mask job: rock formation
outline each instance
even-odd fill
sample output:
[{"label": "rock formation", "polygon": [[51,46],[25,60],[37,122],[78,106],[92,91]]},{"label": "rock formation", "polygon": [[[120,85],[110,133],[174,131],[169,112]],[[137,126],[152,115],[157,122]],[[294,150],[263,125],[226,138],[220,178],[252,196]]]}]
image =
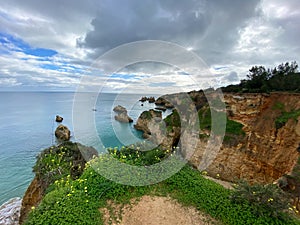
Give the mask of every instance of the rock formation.
[{"label": "rock formation", "polygon": [[19,225],[20,210],[21,208],[22,199],[20,198],[15,198],[11,199],[0,206],[0,224],[3,225]]},{"label": "rock formation", "polygon": [[133,122],[133,119],[126,114],[128,113],[124,113],[125,112],[121,113],[117,114],[119,115],[115,115],[115,120],[120,121],[118,122],[129,123]]},{"label": "rock formation", "polygon": [[55,121],[58,122],[62,122],[63,121],[63,117],[62,117],[58,115],[56,115],[56,117]]},{"label": "rock formation", "polygon": [[135,129],[140,130],[143,132],[143,137],[146,139],[150,140],[150,141],[164,149],[171,149],[173,145],[174,147],[176,140],[178,143],[178,141],[180,134],[180,127],[169,127],[171,128],[167,130],[166,123],[162,118],[162,112],[151,109],[151,110],[143,112],[138,119],[136,124],[134,125]]},{"label": "rock formation", "polygon": [[[243,137],[238,137],[232,141],[223,143],[220,150],[215,155],[212,151],[210,157],[214,158],[205,170],[212,176],[220,176],[221,179],[229,181],[236,181],[239,179],[244,179],[253,183],[271,183],[284,175],[290,173],[298,160],[300,154],[298,150],[300,141],[300,118],[292,118],[287,120],[280,128],[276,127],[276,119],[283,115],[282,109],[276,109],[276,105],[283,107],[286,112],[290,112],[294,110],[300,110],[300,94],[279,93],[263,94],[238,94],[224,93],[224,99],[228,119],[242,123],[245,134]],[[174,140],[167,142],[172,143],[178,143],[175,138],[179,138],[189,140],[186,144],[189,149],[195,149],[193,153],[182,152],[184,155],[188,155],[190,163],[197,168],[205,162],[204,157],[205,152],[209,154],[209,149],[206,149],[209,138],[199,139],[199,134],[194,136],[186,131],[181,132],[175,127],[168,127],[168,130],[175,128],[176,131],[172,138],[169,132],[163,132],[160,125],[153,123],[153,112],[148,111],[142,113],[135,127],[143,131],[146,138],[150,138],[158,143],[160,143],[169,138]],[[208,103],[203,91],[194,91],[188,93],[193,105],[198,110],[205,106],[206,107]],[[176,94],[163,96],[157,99],[155,103],[161,106],[165,105],[166,99],[179,109],[182,105],[184,94]],[[203,135],[209,137],[210,131],[203,130]],[[186,121],[185,117],[181,115],[180,121]],[[220,141],[215,138],[214,141]]]},{"label": "rock formation", "polygon": [[143,102],[148,101],[150,103],[154,103],[155,102],[155,98],[153,97],[142,97],[139,101]]},{"label": "rock formation", "polygon": [[[90,147],[84,146],[78,143],[65,142],[58,146],[53,146],[42,151],[38,157],[36,165],[43,166],[43,164],[38,163],[45,156],[51,154],[61,154],[63,149],[64,152],[62,160],[66,162],[69,166],[68,171],[72,179],[77,179],[82,173],[84,169],[86,162],[99,154],[94,148]],[[52,184],[53,180],[51,180],[51,174],[43,174],[44,168],[34,167],[35,176],[25,193],[22,202],[21,210],[20,215],[20,224],[22,224],[26,219],[29,213],[32,209],[32,207],[37,207],[41,201],[45,194],[46,189]],[[53,171],[48,171],[48,173],[56,173],[57,171],[60,173],[62,169],[58,165],[57,170],[53,169]]]},{"label": "rock formation", "polygon": [[116,106],[115,106],[113,110],[114,112],[119,113],[127,113],[127,112],[126,108],[120,105]]},{"label": "rock formation", "polygon": [[129,123],[133,122],[133,119],[132,118],[128,116],[126,108],[122,106],[118,105],[119,106],[114,107],[113,111],[117,113],[114,118],[118,121],[121,122],[125,123]]},{"label": "rock formation", "polygon": [[70,131],[67,126],[65,126],[61,124],[56,128],[55,133],[55,135],[58,140],[63,141],[69,141],[70,139]]},{"label": "rock formation", "polygon": [[[223,180],[234,181],[238,179],[244,179],[250,182],[267,183],[272,183],[283,175],[289,173],[294,167],[299,156],[299,152],[297,152],[298,143],[300,142],[300,134],[296,131],[300,125],[300,117],[298,120],[290,119],[281,129],[276,129],[275,121],[283,112],[274,108],[277,103],[283,104],[285,109],[289,111],[293,109],[300,109],[300,94],[295,94],[273,93],[269,95],[265,94],[228,94],[224,93],[224,99],[226,103],[228,118],[244,124],[245,137],[234,146],[227,146],[223,144],[215,159],[206,170],[212,175],[218,174]],[[197,168],[200,163],[207,144],[200,140],[197,145],[195,153],[191,159],[191,163]]]}]

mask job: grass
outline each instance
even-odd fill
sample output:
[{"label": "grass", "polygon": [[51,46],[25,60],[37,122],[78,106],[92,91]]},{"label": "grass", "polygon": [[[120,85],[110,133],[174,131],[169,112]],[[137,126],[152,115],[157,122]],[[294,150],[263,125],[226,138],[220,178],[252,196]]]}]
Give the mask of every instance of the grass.
[{"label": "grass", "polygon": [[283,111],[285,112],[282,112],[280,116],[275,120],[275,125],[276,129],[279,129],[285,125],[289,119],[295,119],[293,120],[297,121],[297,119],[300,115],[300,109],[296,110],[293,110],[289,112]]},{"label": "grass", "polygon": [[[226,126],[225,130],[224,143],[230,143],[240,137],[246,136],[245,135],[245,133],[243,129],[243,124],[240,123],[229,119],[226,116]],[[200,127],[201,130],[206,130],[210,131],[212,127],[212,115],[211,110],[212,109],[203,107],[203,108],[198,111],[198,115],[199,119]],[[215,117],[214,117],[217,121],[219,120],[224,121],[220,119],[218,119],[225,115],[224,114],[223,112],[219,112],[213,111]],[[224,124],[220,123],[218,123],[216,129],[216,131],[221,130],[222,132]],[[202,134],[200,138],[203,136]]]},{"label": "grass", "polygon": [[[55,181],[53,190],[46,195],[40,205],[32,210],[25,225],[50,224],[103,224],[102,216],[99,208],[108,206],[106,201],[111,200],[117,203],[122,204],[129,203],[131,199],[146,195],[152,195],[169,196],[177,200],[184,205],[193,206],[199,210],[204,211],[225,224],[237,225],[252,224],[300,224],[286,214],[282,213],[277,217],[271,217],[267,214],[257,214],[255,206],[246,201],[239,203],[235,203],[231,198],[233,191],[226,189],[220,185],[213,182],[202,177],[199,171],[194,169],[187,165],[182,168],[179,172],[161,182],[152,185],[140,186],[131,186],[119,184],[108,179],[97,173],[91,166],[97,166],[107,159],[107,153],[87,163],[83,173],[79,178],[74,180],[69,176],[61,178]],[[118,153],[112,150],[109,154],[116,159],[125,163],[141,165],[141,161],[135,159],[137,158],[146,159],[138,149],[124,149]],[[152,163],[157,163],[157,159],[162,160],[165,156],[158,151],[153,151],[147,160]],[[112,173],[117,172],[111,167],[107,166],[104,168]]]}]

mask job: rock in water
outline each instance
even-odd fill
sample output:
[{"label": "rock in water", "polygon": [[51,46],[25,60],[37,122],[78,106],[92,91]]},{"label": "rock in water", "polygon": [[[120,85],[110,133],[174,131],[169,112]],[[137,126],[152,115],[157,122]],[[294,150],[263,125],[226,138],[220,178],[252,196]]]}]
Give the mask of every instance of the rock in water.
[{"label": "rock in water", "polygon": [[128,123],[133,122],[133,119],[128,116],[127,113],[119,113],[119,114],[115,116],[115,120],[120,121],[118,122]]},{"label": "rock in water", "polygon": [[58,122],[62,122],[63,121],[63,117],[59,116],[60,115],[56,115],[56,120],[54,121]]},{"label": "rock in water", "polygon": [[119,105],[115,107],[114,107],[113,111],[117,113],[127,113],[127,112],[126,108],[120,105]]},{"label": "rock in water", "polygon": [[118,105],[119,106],[114,107],[113,111],[119,114],[115,116],[115,120],[120,121],[118,122],[128,123],[133,122],[133,119],[128,116],[126,108],[122,106]]},{"label": "rock in water", "polygon": [[17,197],[18,198],[15,198],[11,199],[0,206],[0,224],[3,225],[17,225],[19,224],[20,208],[21,210],[22,199]]},{"label": "rock in water", "polygon": [[70,140],[70,130],[68,129],[69,128],[61,124],[56,128],[55,132],[55,136],[58,137],[56,138],[62,141],[66,141]]}]

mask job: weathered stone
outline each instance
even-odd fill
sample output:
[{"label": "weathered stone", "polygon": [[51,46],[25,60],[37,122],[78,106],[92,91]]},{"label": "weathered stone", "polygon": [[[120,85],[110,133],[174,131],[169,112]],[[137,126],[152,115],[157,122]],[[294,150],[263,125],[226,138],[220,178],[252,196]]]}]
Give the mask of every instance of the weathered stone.
[{"label": "weathered stone", "polygon": [[3,225],[19,225],[20,209],[21,209],[22,199],[20,198],[15,198],[11,199],[0,206],[0,224]]},{"label": "weathered stone", "polygon": [[133,122],[133,119],[127,115],[128,114],[124,112],[122,113],[117,114],[119,115],[115,115],[115,120],[120,121],[118,122],[129,123]]},{"label": "weathered stone", "polygon": [[58,140],[63,141],[69,141],[70,139],[70,131],[67,126],[65,126],[61,124],[56,128],[55,132],[55,136],[56,136]]},{"label": "weathered stone", "polygon": [[115,106],[113,110],[114,112],[119,113],[127,113],[127,112],[126,108],[120,105],[116,106]]},{"label": "weathered stone", "polygon": [[62,122],[63,121],[63,117],[62,117],[58,115],[56,115],[56,117],[55,121],[58,122]]}]

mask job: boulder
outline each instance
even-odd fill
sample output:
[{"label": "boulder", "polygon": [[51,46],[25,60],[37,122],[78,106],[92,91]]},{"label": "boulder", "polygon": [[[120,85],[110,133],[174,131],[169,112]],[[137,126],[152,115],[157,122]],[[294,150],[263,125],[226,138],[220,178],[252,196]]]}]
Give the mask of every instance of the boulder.
[{"label": "boulder", "polygon": [[115,106],[113,110],[114,112],[119,113],[127,113],[127,112],[126,108],[120,105],[116,106]]},{"label": "boulder", "polygon": [[147,101],[147,97],[142,97],[139,101],[143,102]]},{"label": "boulder", "polygon": [[63,121],[63,117],[62,117],[58,115],[56,115],[56,117],[55,121],[58,122],[62,122]]},{"label": "boulder", "polygon": [[17,225],[19,224],[20,208],[21,210],[22,199],[17,197],[18,198],[15,198],[11,199],[0,206],[0,224],[3,225]]},{"label": "boulder", "polygon": [[55,133],[55,135],[58,140],[62,141],[66,141],[70,140],[70,131],[67,126],[65,126],[61,124],[56,128]]},{"label": "boulder", "polygon": [[132,118],[128,116],[126,112],[124,112],[122,113],[117,114],[119,115],[115,115],[115,120],[120,121],[118,122],[128,123],[133,122],[133,119]]},{"label": "boulder", "polygon": [[153,97],[149,97],[148,99],[149,103],[154,103],[155,102],[155,98]]}]

